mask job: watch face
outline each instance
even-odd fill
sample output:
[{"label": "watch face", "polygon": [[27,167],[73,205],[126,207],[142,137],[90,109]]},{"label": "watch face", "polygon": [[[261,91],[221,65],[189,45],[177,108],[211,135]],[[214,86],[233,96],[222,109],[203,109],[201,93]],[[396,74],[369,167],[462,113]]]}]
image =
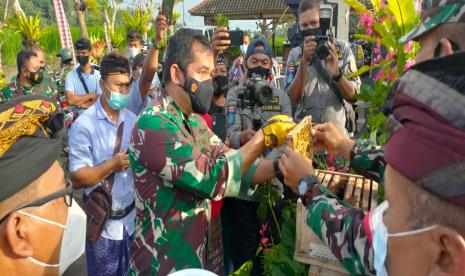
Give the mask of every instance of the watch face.
[{"label": "watch face", "polygon": [[306,181],[302,180],[298,185],[298,192],[300,196],[306,195],[305,194],[307,191],[307,185]]}]

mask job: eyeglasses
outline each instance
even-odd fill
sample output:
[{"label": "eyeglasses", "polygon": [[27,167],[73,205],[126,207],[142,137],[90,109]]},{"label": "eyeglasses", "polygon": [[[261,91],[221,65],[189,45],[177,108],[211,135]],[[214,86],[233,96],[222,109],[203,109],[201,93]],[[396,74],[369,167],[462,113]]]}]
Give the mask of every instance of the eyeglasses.
[{"label": "eyeglasses", "polygon": [[38,207],[43,205],[51,201],[61,197],[64,197],[64,201],[67,206],[71,208],[73,201],[73,196],[72,198],[73,190],[72,185],[70,181],[67,181],[66,188],[63,189],[51,194],[33,201],[29,203],[24,204],[17,207],[3,216],[0,220],[0,224],[11,214],[22,209],[30,207]]}]

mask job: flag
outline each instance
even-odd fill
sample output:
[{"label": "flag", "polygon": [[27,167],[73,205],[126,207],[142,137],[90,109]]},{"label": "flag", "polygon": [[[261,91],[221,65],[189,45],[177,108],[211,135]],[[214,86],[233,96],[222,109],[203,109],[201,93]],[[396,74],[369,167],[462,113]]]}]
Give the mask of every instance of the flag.
[{"label": "flag", "polygon": [[72,38],[67,19],[65,12],[63,7],[62,0],[53,0],[58,27],[62,48],[67,48],[73,52],[74,52]]}]

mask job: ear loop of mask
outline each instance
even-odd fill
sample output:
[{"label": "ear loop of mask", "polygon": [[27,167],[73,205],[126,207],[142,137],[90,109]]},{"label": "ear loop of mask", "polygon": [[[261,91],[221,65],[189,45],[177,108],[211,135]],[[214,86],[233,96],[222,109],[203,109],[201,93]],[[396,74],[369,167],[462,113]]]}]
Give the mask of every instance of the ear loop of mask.
[{"label": "ear loop of mask", "polygon": [[[51,224],[53,225],[61,228],[66,229],[66,226],[62,224],[56,222],[25,212],[21,210],[20,210],[17,212],[45,223]],[[50,264],[42,262],[32,257],[28,257],[29,260],[34,263],[40,266],[52,268],[58,268],[60,265],[60,263],[56,264]]]}]

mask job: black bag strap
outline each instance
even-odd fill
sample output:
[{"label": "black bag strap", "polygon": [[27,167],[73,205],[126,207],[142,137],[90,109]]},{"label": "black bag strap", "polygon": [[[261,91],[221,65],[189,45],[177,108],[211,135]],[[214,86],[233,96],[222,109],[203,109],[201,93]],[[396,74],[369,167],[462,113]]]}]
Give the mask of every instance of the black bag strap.
[{"label": "black bag strap", "polygon": [[[115,145],[114,149],[113,156],[120,152],[122,141],[123,132],[124,128],[124,120],[119,126],[117,132],[117,136],[115,141]],[[114,182],[114,173],[113,173],[107,177],[103,182],[108,191],[111,192]]]},{"label": "black bag strap", "polygon": [[82,85],[83,85],[84,89],[87,95],[88,93],[89,95],[89,90],[86,83],[85,82],[82,75],[82,71],[80,67],[77,68],[77,73]]}]

